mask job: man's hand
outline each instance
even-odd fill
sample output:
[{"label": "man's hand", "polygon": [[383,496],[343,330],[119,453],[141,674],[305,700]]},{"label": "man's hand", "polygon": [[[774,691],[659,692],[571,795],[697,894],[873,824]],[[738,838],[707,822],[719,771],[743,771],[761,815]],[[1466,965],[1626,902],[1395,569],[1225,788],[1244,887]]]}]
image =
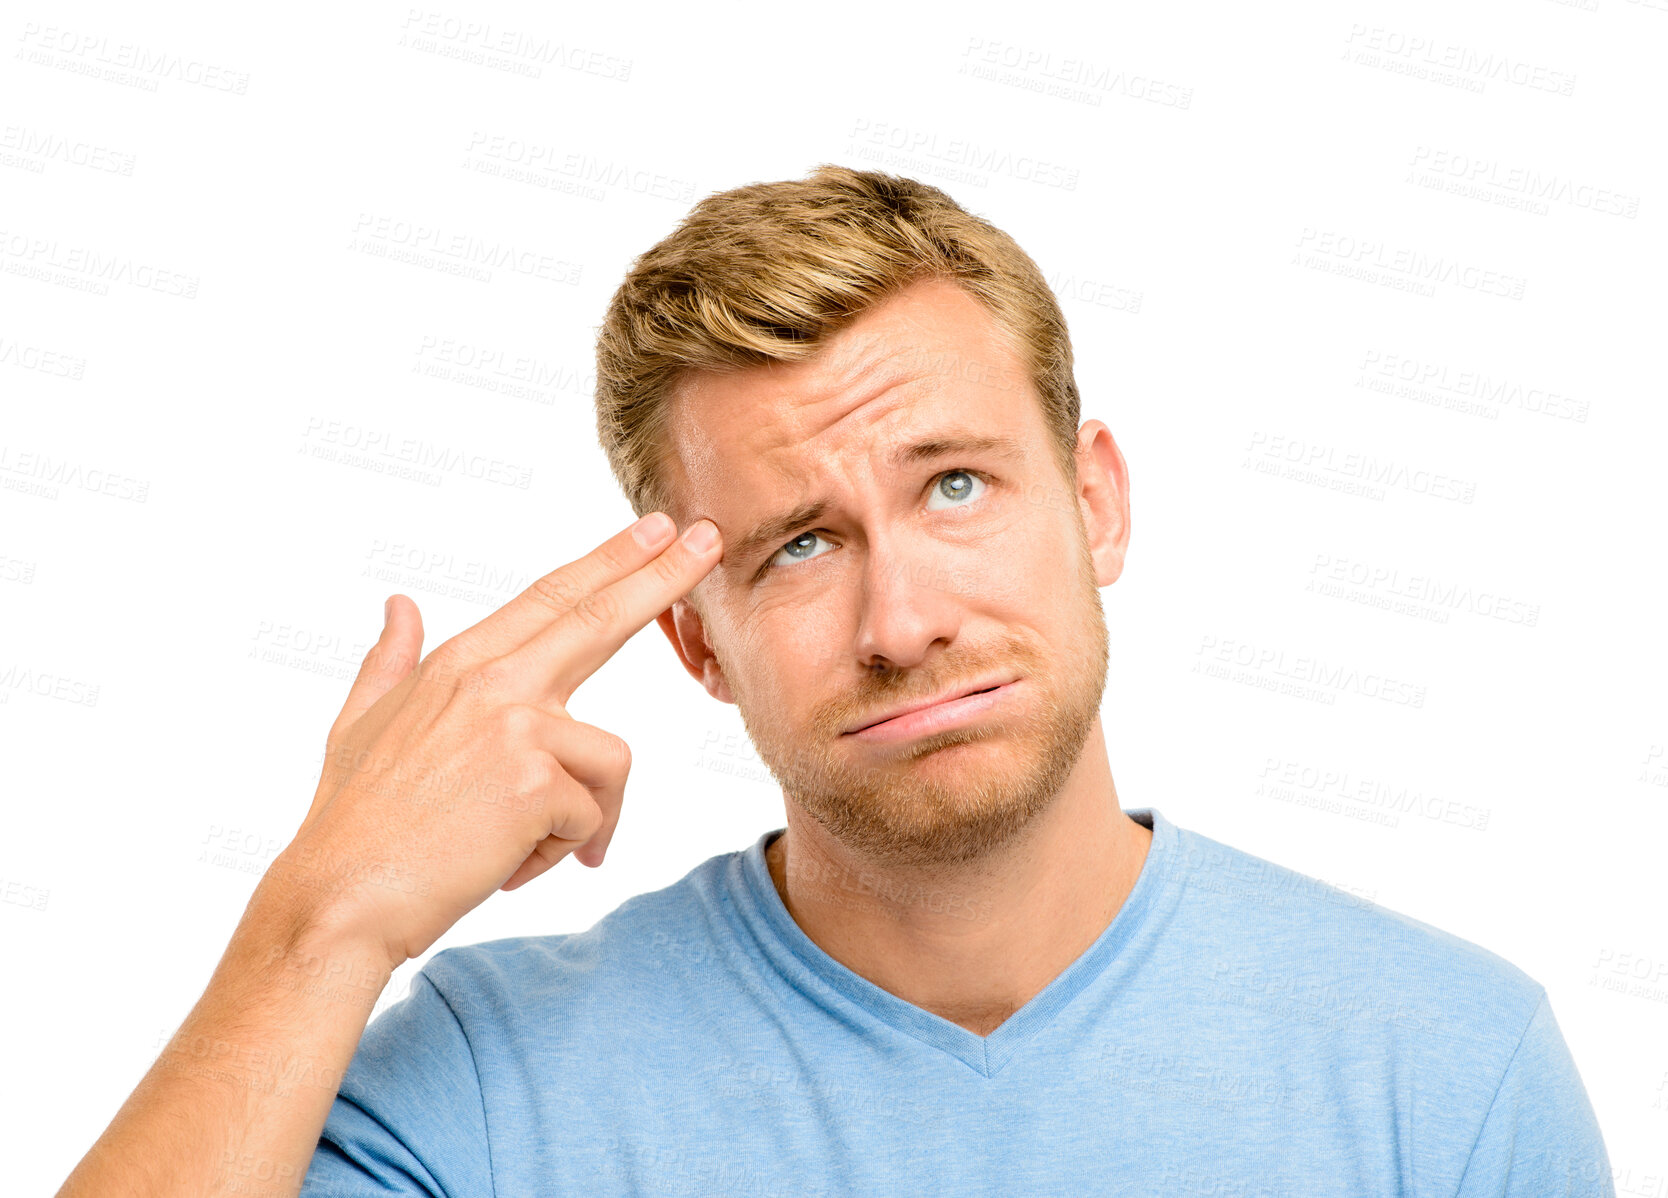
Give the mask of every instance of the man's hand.
[{"label": "man's hand", "polygon": [[[628,529],[554,573],[417,664],[422,642],[421,618],[409,599],[393,598],[382,637],[369,654],[330,733],[321,785],[295,837],[261,879],[208,986],[170,1043],[60,1190],[60,1195],[218,1195],[247,1186],[235,1162],[257,1160],[276,1180],[264,1193],[294,1196],[307,1172],[336,1093],[335,1085],[298,1085],[292,1093],[273,1089],[273,1062],[310,1061],[320,1077],[339,1077],[352,1060],[377,994],[395,967],[418,955],[497,888],[512,888],[544,871],[578,846],[589,864],[599,863],[618,820],[630,755],[620,738],[568,717],[563,706],[573,691],[641,627],[691,590],[722,556],[718,543],[693,553],[667,521],[643,544]],[[333,986],[297,985],[292,965],[324,959],[364,982],[344,1000]],[[223,1044],[226,1058],[211,1068],[175,1045]]]},{"label": "man's hand", "polygon": [[[631,757],[622,738],[570,717],[564,708],[572,693],[636,632],[692,589],[716,565],[722,551],[712,522],[700,520],[675,541],[671,519],[656,513],[536,582],[498,611],[444,643],[419,663],[423,634],[419,611],[404,595],[390,598],[383,634],[369,652],[328,737],[321,782],[297,834],[262,879],[333,936],[386,950],[391,969],[418,955],[494,891],[514,889],[573,853],[591,867],[600,864],[617,825]],[[715,533],[711,547],[695,552],[686,539],[705,528]]]}]

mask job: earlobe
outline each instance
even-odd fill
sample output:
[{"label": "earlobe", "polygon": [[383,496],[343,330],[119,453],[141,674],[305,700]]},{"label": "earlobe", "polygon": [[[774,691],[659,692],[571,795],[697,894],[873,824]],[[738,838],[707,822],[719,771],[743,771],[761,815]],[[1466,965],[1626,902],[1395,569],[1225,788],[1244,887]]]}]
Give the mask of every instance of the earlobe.
[{"label": "earlobe", "polygon": [[717,662],[716,658],[709,658],[706,665],[704,683],[709,694],[719,701],[733,704],[734,700],[722,671]]},{"label": "earlobe", "polygon": [[1092,420],[1085,423],[1079,433],[1076,459],[1078,474],[1078,493],[1088,547],[1094,566],[1098,585],[1105,586],[1115,582],[1121,575],[1128,543],[1130,522],[1127,468],[1110,430],[1103,422]]},{"label": "earlobe", "polygon": [[707,644],[705,629],[700,615],[686,599],[680,599],[656,618],[682,665],[717,700],[730,703],[734,701],[717,659]]}]

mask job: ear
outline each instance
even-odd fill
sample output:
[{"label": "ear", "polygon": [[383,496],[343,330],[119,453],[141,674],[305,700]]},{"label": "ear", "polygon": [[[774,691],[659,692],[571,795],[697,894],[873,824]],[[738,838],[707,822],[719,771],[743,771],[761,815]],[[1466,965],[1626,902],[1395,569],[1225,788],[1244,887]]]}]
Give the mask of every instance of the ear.
[{"label": "ear", "polygon": [[709,646],[701,616],[687,599],[681,599],[655,618],[685,668],[717,700],[734,704],[734,699],[724,678],[719,662]]},{"label": "ear", "polygon": [[1075,455],[1077,474],[1077,493],[1089,549],[1095,566],[1098,586],[1110,585],[1120,577],[1128,544],[1130,524],[1129,490],[1126,464],[1107,425],[1098,420],[1089,420],[1080,428]]}]

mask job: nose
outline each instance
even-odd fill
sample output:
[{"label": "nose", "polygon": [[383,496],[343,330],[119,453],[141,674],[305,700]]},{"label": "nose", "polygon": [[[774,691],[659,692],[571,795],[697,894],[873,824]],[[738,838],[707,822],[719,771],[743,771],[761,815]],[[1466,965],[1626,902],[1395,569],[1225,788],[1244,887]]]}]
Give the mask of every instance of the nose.
[{"label": "nose", "polygon": [[869,668],[913,669],[923,665],[937,644],[940,651],[952,643],[959,633],[965,613],[961,588],[936,554],[894,539],[886,542],[871,540],[863,574],[863,587],[855,647],[858,662]]}]

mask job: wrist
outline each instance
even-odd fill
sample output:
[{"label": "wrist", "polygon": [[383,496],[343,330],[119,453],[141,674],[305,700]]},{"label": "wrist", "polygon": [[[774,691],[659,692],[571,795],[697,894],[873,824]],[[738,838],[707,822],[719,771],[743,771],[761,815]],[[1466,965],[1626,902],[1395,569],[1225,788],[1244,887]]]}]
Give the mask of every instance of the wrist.
[{"label": "wrist", "polygon": [[269,870],[251,898],[237,936],[243,943],[244,967],[281,988],[357,1002],[362,995],[368,1006],[386,985],[394,970],[403,963],[382,939],[362,931],[328,895]]},{"label": "wrist", "polygon": [[382,956],[390,972],[408,959],[400,945],[390,944],[384,934],[387,926],[388,891],[412,894],[411,888],[388,885],[387,870],[359,858],[297,839],[275,857],[258,885],[270,934],[280,932],[287,946],[304,945],[319,951],[362,957]]}]

